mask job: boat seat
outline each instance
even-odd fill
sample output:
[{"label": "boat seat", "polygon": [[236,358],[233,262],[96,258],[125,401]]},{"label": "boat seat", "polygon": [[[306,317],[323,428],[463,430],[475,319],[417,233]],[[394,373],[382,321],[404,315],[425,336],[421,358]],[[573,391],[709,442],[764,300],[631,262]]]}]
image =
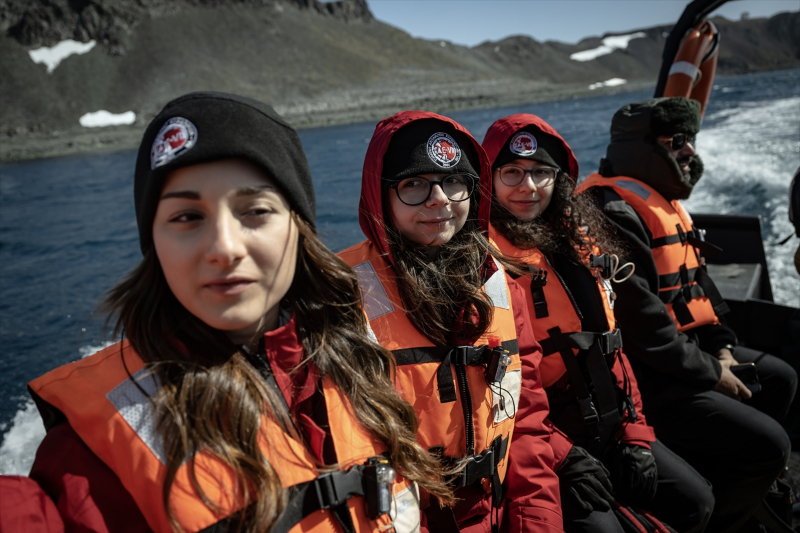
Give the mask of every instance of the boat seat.
[{"label": "boat seat", "polygon": [[762,267],[757,263],[733,263],[729,264],[707,264],[707,271],[725,300],[736,300],[743,301],[755,298],[761,298],[760,290]]}]

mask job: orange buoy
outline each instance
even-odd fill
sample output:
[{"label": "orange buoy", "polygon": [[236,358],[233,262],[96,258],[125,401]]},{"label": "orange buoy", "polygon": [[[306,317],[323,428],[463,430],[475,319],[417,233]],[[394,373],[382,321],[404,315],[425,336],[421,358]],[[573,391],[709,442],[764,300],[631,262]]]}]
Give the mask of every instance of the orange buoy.
[{"label": "orange buoy", "polygon": [[713,23],[707,20],[703,20],[690,30],[683,39],[670,69],[663,96],[668,97],[682,96],[701,102],[701,115],[704,113],[711,91],[718,58],[719,42],[719,32]]}]

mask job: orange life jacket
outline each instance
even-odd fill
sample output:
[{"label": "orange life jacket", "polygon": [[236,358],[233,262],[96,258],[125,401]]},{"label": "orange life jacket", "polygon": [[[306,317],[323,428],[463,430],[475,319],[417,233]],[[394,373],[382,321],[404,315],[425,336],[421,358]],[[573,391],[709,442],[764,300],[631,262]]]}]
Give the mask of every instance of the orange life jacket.
[{"label": "orange life jacket", "polygon": [[[396,383],[399,392],[414,408],[419,420],[418,441],[425,449],[442,451],[446,457],[467,461],[463,476],[456,482],[456,486],[467,486],[481,479],[487,491],[503,481],[507,467],[508,444],[511,440],[521,385],[521,365],[511,298],[502,266],[485,283],[484,288],[494,308],[493,321],[486,333],[470,346],[436,346],[413,326],[403,309],[393,268],[368,240],[338,253],[357,273],[365,309],[372,332],[379,343],[394,353],[398,365]],[[489,371],[480,365],[492,366],[488,359],[501,352],[486,347],[499,345],[507,351],[510,361],[501,380],[490,385]]]},{"label": "orange life jacket", "polygon": [[570,291],[546,256],[536,248],[521,251],[490,225],[490,239],[501,252],[526,264],[531,273],[515,280],[524,289],[535,336],[542,348],[543,357],[540,367],[543,385],[547,390],[568,373],[569,382],[574,390],[583,416],[586,435],[590,442],[597,441],[598,446],[604,445],[614,434],[621,419],[614,384],[614,378],[609,370],[614,367],[622,345],[620,330],[616,328],[613,306],[613,292],[609,282],[596,273],[598,301],[602,303],[607,324],[602,332],[588,332],[583,330],[578,308]]},{"label": "orange life jacket", "polygon": [[[155,413],[149,398],[155,396],[159,382],[125,340],[82,360],[62,366],[32,381],[29,386],[46,421],[51,414],[63,415],[85,444],[114,472],[131,495],[151,528],[158,533],[172,533],[162,499],[162,489],[166,473],[166,457],[162,442],[156,429]],[[262,418],[259,440],[263,453],[278,474],[284,488],[292,487],[307,501],[311,499],[320,504],[308,512],[302,509],[302,499],[291,498],[285,515],[271,531],[284,531],[293,533],[342,531],[334,512],[348,510],[356,532],[382,532],[392,524],[390,515],[383,515],[375,520],[368,519],[361,483],[362,466],[367,459],[378,456],[385,448],[357,423],[349,403],[329,378],[323,378],[322,385],[332,436],[341,470],[320,475],[313,457],[303,444],[293,438],[271,419]],[[190,482],[188,464],[184,463],[177,472],[170,497],[173,514],[184,531],[197,532],[224,520],[250,503],[237,496],[235,478],[230,469],[208,453],[200,452],[193,457],[198,483],[207,496],[221,508],[218,513],[212,512],[195,493]],[[401,479],[394,486],[394,526],[404,531],[416,531],[419,526],[419,510],[416,486]]]},{"label": "orange life jacket", "polygon": [[678,200],[668,201],[653,188],[634,178],[624,177],[606,178],[595,172],[576,188],[577,195],[594,186],[610,187],[633,208],[645,223],[652,236],[650,245],[659,277],[659,297],[676,324],[678,331],[683,331],[706,324],[719,324],[718,316],[728,311],[727,305],[700,262],[697,249],[711,249],[716,248],[703,241],[703,231],[695,229],[690,217]]}]

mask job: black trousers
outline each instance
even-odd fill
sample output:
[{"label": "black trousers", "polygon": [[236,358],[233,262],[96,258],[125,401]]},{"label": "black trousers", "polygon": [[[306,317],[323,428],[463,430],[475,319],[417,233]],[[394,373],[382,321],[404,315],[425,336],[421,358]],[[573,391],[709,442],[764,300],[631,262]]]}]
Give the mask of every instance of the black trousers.
[{"label": "black trousers", "polygon": [[[701,533],[709,521],[714,505],[714,499],[711,486],[697,471],[663,444],[658,441],[651,444],[651,449],[656,460],[658,473],[658,484],[656,497],[645,509],[681,533]],[[565,533],[624,533],[613,511],[585,513],[572,504],[571,500],[566,497],[562,503]]]},{"label": "black trousers", "polygon": [[709,391],[678,398],[655,410],[645,410],[648,423],[654,427],[659,438],[712,483],[715,500],[714,510],[707,529],[708,533],[733,533],[741,527],[761,501],[772,483],[785,468],[791,451],[789,438],[779,422],[785,415],[792,401],[797,385],[797,374],[788,364],[772,356],[737,346],[733,356],[741,363],[755,361],[763,390],[755,394],[751,400],[740,402],[713,391]]}]

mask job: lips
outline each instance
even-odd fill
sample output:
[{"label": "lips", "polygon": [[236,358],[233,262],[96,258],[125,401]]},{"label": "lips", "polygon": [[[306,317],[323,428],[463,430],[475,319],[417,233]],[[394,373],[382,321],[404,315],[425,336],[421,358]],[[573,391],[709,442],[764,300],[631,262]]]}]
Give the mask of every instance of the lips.
[{"label": "lips", "polygon": [[222,278],[213,280],[205,284],[204,287],[210,290],[214,293],[223,296],[231,296],[240,294],[250,286],[254,281],[247,278],[233,277],[231,278]]},{"label": "lips", "polygon": [[453,217],[446,217],[442,218],[438,218],[425,220],[420,221],[420,223],[428,226],[437,226],[445,223],[451,219]]}]

